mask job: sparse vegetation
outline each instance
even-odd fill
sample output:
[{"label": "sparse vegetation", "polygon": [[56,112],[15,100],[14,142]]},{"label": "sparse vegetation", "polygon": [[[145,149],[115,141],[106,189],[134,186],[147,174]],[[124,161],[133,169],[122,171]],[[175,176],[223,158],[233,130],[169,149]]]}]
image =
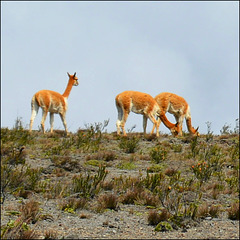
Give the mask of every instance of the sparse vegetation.
[{"label": "sparse vegetation", "polygon": [[[43,134],[39,132],[34,132],[30,135],[24,128],[21,119],[17,119],[14,129],[1,128],[1,203],[4,208],[11,196],[16,204],[15,208],[11,208],[4,212],[4,223],[1,227],[1,239],[16,238],[27,239],[39,237],[39,233],[33,229],[45,219],[53,219],[50,215],[43,211],[45,203],[50,200],[55,201],[56,209],[61,214],[78,217],[83,220],[92,216],[81,210],[90,211],[98,214],[102,214],[107,211],[121,211],[122,206],[132,205],[128,212],[141,218],[147,215],[148,224],[157,232],[166,231],[173,231],[179,228],[185,229],[187,220],[196,223],[208,217],[215,218],[222,218],[226,216],[232,220],[239,220],[239,138],[237,134],[238,128],[232,131],[227,125],[223,128],[220,136],[214,136],[211,130],[211,124],[207,122],[208,134],[190,138],[186,133],[181,139],[166,135],[159,138],[148,138],[136,133],[129,133],[127,137],[120,137],[113,133],[102,132],[109,122],[86,125],[86,129],[80,129],[75,133],[71,133],[67,136],[61,131],[56,131],[52,134]],[[59,237],[56,230],[48,228],[40,233],[42,238],[51,239]],[[133,209],[139,207],[144,213],[138,213]]]},{"label": "sparse vegetation", "polygon": [[133,135],[134,136],[126,137],[120,137],[119,148],[123,150],[126,153],[132,153],[136,152],[136,151],[138,148],[138,144],[140,139],[137,137]]},{"label": "sparse vegetation", "polygon": [[162,147],[159,145],[157,145],[157,146],[151,149],[150,151],[150,155],[151,159],[153,162],[158,164],[159,163],[165,160],[166,160],[167,155],[167,151]]}]

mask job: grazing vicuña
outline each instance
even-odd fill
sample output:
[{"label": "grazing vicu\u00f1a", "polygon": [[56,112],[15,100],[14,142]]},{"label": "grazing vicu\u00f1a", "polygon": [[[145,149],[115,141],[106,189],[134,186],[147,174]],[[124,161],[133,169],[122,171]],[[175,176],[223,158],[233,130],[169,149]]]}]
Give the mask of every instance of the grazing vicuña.
[{"label": "grazing vicu\u00f1a", "polygon": [[157,102],[159,106],[160,110],[160,118],[158,118],[157,129],[158,132],[161,121],[169,128],[169,126],[165,124],[168,122],[168,121],[165,115],[167,111],[168,112],[174,115],[174,116],[176,120],[179,125],[179,135],[182,136],[182,126],[184,118],[186,119],[186,123],[188,130],[192,136],[193,135],[199,136],[198,129],[199,128],[195,129],[192,127],[191,121],[191,117],[190,108],[188,104],[184,98],[172,93],[167,92],[163,92],[156,96],[155,99]]},{"label": "grazing vicu\u00f1a", "polygon": [[[120,128],[121,128],[124,136],[126,136],[125,126],[128,116],[131,111],[137,114],[142,114],[143,116],[143,126],[144,134],[146,134],[147,119],[149,118],[152,122],[154,124],[152,129],[151,134],[153,134],[155,129],[157,126],[157,122],[155,118],[155,116],[159,116],[160,112],[158,111],[160,110],[158,105],[155,99],[150,95],[149,94],[136,91],[124,91],[116,96],[115,100],[118,113],[118,117],[116,125],[117,127],[117,134],[120,135]],[[176,127],[173,123],[172,126],[174,132],[176,128]],[[159,132],[157,130],[155,135],[159,136]]]}]

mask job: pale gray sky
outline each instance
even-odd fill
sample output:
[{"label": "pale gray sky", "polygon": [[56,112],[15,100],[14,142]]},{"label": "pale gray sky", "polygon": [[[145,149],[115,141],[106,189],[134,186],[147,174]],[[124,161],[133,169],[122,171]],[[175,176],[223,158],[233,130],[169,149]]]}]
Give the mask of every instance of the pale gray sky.
[{"label": "pale gray sky", "polygon": [[[190,106],[193,127],[199,126],[200,133],[207,133],[206,122],[211,122],[211,129],[215,134],[219,134],[225,122],[235,128],[235,120],[239,115],[239,1],[185,2],[166,1],[140,2],[89,2],[9,2],[1,1],[1,126],[12,128],[17,117],[21,117],[24,124],[28,128],[31,114],[30,101],[35,92],[44,89],[52,90],[63,93],[67,84],[68,79],[67,72],[71,74],[76,72],[79,79],[79,86],[73,88],[68,100],[69,104],[67,115],[67,120],[69,131],[74,132],[81,128],[85,128],[85,124],[97,123],[109,119],[108,132],[116,131],[117,111],[115,105],[115,96],[119,93],[126,90],[134,90],[148,93],[154,97],[158,94],[165,91],[172,92],[184,97]],[[126,124],[126,130],[137,124],[135,131],[142,131],[142,116],[131,113]],[[60,117],[56,115],[54,129],[64,129]],[[42,114],[40,110],[32,128],[39,129]],[[171,133],[163,124],[159,127],[161,132]],[[175,122],[172,115],[166,114],[170,121]],[[148,121],[148,133],[152,127],[152,123]],[[46,128],[49,129],[49,115],[46,121]],[[185,121],[182,130],[186,130]]]}]

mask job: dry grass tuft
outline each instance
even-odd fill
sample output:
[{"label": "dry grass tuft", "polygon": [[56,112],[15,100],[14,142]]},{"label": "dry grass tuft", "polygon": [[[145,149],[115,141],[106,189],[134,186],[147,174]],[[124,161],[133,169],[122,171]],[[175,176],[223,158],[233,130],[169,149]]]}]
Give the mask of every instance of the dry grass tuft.
[{"label": "dry grass tuft", "polygon": [[148,223],[149,225],[153,225],[155,226],[162,221],[167,221],[170,217],[171,216],[167,209],[162,209],[160,213],[159,214],[157,210],[150,210],[148,214]]},{"label": "dry grass tuft", "polygon": [[179,171],[173,168],[167,168],[164,173],[166,174],[164,175],[171,176],[175,175],[175,174]]},{"label": "dry grass tuft", "polygon": [[31,223],[30,222],[34,224],[35,223],[38,221],[40,215],[39,214],[39,203],[36,201],[32,199],[31,199],[20,207],[20,210],[22,214],[22,218],[24,222],[29,223]]},{"label": "dry grass tuft", "polygon": [[134,204],[136,200],[140,198],[141,194],[143,191],[143,189],[138,187],[134,187],[132,190],[128,190],[122,197],[121,203],[122,202],[124,204]]},{"label": "dry grass tuft", "polygon": [[61,200],[60,202],[59,200],[59,205],[58,203],[60,209],[66,211],[69,209],[72,209],[74,211],[77,209],[82,209],[86,206],[87,202],[88,201],[84,198],[79,198],[69,197],[71,198]]},{"label": "dry grass tuft", "polygon": [[118,197],[115,195],[117,194],[109,193],[107,194],[106,194],[99,196],[98,201],[99,207],[103,209],[108,209],[117,210],[118,204]]},{"label": "dry grass tuft", "polygon": [[208,203],[204,202],[206,203],[204,203],[200,206],[198,208],[196,216],[197,214],[197,217],[202,218],[204,218],[208,216],[209,214]]},{"label": "dry grass tuft", "polygon": [[57,239],[57,232],[56,231],[52,229],[47,229],[49,230],[45,230],[44,233],[44,239]]},{"label": "dry grass tuft", "polygon": [[159,138],[155,135],[157,134],[147,134],[143,137],[148,141],[153,141],[158,139]]},{"label": "dry grass tuft", "polygon": [[234,202],[236,203],[232,203],[230,209],[228,209],[228,218],[232,220],[239,220],[239,202]]},{"label": "dry grass tuft", "polygon": [[112,151],[99,151],[99,152],[95,154],[87,155],[85,159],[86,161],[94,159],[95,160],[102,160],[107,162],[110,161],[114,161],[112,160],[116,159],[116,153]]}]

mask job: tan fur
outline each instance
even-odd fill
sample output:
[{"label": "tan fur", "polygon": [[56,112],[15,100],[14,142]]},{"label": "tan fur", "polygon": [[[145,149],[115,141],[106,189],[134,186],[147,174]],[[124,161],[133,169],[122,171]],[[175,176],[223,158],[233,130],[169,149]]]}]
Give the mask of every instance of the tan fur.
[{"label": "tan fur", "polygon": [[76,76],[76,72],[73,76],[68,73],[69,79],[68,84],[66,88],[64,93],[62,95],[59,93],[54,91],[48,90],[42,90],[34,94],[32,98],[31,105],[32,113],[30,123],[30,133],[32,130],[32,128],[34,120],[38,112],[40,106],[42,109],[43,114],[42,118],[41,125],[43,133],[45,133],[45,122],[47,115],[48,112],[50,112],[50,123],[51,127],[50,132],[53,132],[54,113],[58,113],[60,116],[62,121],[65,128],[66,134],[68,133],[66,120],[66,116],[67,106],[68,108],[67,100],[71,91],[72,87],[73,86],[77,86],[78,84],[78,79]]},{"label": "tan fur", "polygon": [[[121,128],[124,136],[126,136],[125,126],[128,116],[131,111],[137,114],[139,114],[143,115],[143,124],[144,134],[146,134],[146,126],[148,117],[154,124],[151,134],[153,134],[154,130],[157,125],[157,122],[155,118],[159,109],[158,105],[153,97],[146,93],[139,92],[135,91],[124,91],[116,96],[115,101],[118,112],[118,119],[116,124],[117,128],[117,134],[120,135],[120,128]],[[155,133],[158,135],[158,132]]]},{"label": "tan fur", "polygon": [[188,104],[184,98],[172,93],[167,92],[163,92],[156,96],[155,99],[157,102],[160,108],[161,114],[160,119],[158,118],[157,130],[158,130],[160,125],[161,121],[169,128],[168,125],[168,121],[165,115],[167,111],[168,112],[174,115],[174,116],[176,120],[179,125],[179,131],[178,129],[179,135],[183,136],[182,135],[182,124],[185,117],[186,121],[186,122],[188,130],[192,135],[199,135],[198,131],[197,133],[198,128],[194,129],[191,124],[191,119],[190,108]]}]

